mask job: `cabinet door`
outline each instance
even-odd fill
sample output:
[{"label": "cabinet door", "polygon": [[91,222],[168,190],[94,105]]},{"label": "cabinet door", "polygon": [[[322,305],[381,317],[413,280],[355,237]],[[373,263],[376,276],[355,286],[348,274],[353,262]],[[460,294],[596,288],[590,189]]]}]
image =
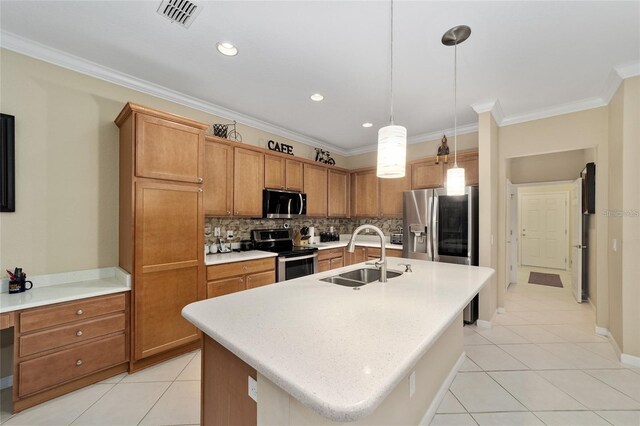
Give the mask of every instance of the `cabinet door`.
[{"label": "cabinet door", "polygon": [[175,185],[139,181],[136,185],[135,251],[135,278],[133,296],[134,303],[133,340],[135,361],[199,339],[198,329],[182,317],[181,312],[183,307],[204,297],[204,268],[203,235],[202,231],[204,224],[202,189],[194,185]]},{"label": "cabinet door", "polygon": [[443,186],[443,163],[435,164],[435,160],[430,158],[430,159],[417,163],[412,164],[411,171],[412,169],[412,189],[420,189],[437,188]]},{"label": "cabinet door", "polygon": [[266,285],[275,283],[276,279],[275,270],[268,271],[252,274],[246,276],[246,289],[250,289]]},{"label": "cabinet door", "polygon": [[205,147],[205,164],[204,187],[204,205],[205,215],[212,216],[230,216],[233,208],[233,147],[225,144],[213,142],[206,142]]},{"label": "cabinet door", "polygon": [[316,272],[322,272],[329,271],[331,268],[331,260],[329,259],[326,260],[318,261],[318,271]]},{"label": "cabinet door", "polygon": [[308,164],[304,164],[304,191],[307,196],[307,216],[327,217],[327,169],[324,167]]},{"label": "cabinet door", "polygon": [[366,249],[367,248],[363,247],[356,246],[353,253],[350,253],[350,264],[354,264],[363,262],[367,260]]},{"label": "cabinet door", "polygon": [[348,217],[348,174],[345,172],[328,169],[328,217]]},{"label": "cabinet door", "polygon": [[[458,167],[465,168],[465,185],[470,186],[479,185],[478,166],[478,160],[477,155],[473,156],[459,156],[458,161]],[[452,168],[454,163],[452,161],[453,157],[449,155],[450,161],[445,167],[444,176],[444,185],[446,185],[446,171],[450,168]]]},{"label": "cabinet door", "polygon": [[387,249],[386,252],[386,256],[389,257],[396,257],[401,258],[402,256],[402,250],[394,249]]},{"label": "cabinet door", "polygon": [[265,179],[264,184],[265,188],[281,190],[285,189],[285,158],[269,155],[265,155],[264,166],[264,171]]},{"label": "cabinet door", "polygon": [[285,186],[287,190],[294,191],[303,191],[304,187],[303,182],[304,182],[303,175],[303,163],[293,160],[286,159],[286,184]]},{"label": "cabinet door", "polygon": [[135,167],[137,176],[175,181],[199,183],[203,181],[204,134],[202,130],[179,124],[166,120],[141,114],[136,114],[136,158]]},{"label": "cabinet door", "polygon": [[260,152],[236,147],[234,150],[234,215],[257,218],[262,216],[262,192],[264,188],[264,155]]},{"label": "cabinet door", "polygon": [[378,207],[378,198],[379,194],[378,185],[378,180],[375,169],[361,171],[352,173],[351,178],[351,189],[352,193],[351,202],[351,217],[378,217],[379,212]]},{"label": "cabinet door", "polygon": [[343,267],[344,266],[344,261],[343,257],[338,257],[340,258],[334,258],[330,260],[330,268],[331,270]]},{"label": "cabinet door", "polygon": [[404,178],[390,179],[379,179],[380,190],[379,197],[379,208],[381,217],[394,217],[401,218],[403,214],[403,192],[411,190],[411,176],[410,167],[407,165],[407,172]]},{"label": "cabinet door", "polygon": [[207,282],[207,298],[211,298],[232,293],[245,290],[245,278],[242,276],[212,281]]}]

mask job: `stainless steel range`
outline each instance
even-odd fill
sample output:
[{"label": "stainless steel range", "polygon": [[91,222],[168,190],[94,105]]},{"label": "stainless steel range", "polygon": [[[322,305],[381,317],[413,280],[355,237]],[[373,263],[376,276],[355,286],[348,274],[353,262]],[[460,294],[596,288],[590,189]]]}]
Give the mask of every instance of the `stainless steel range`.
[{"label": "stainless steel range", "polygon": [[293,246],[293,229],[256,229],[251,231],[251,237],[254,243],[254,248],[258,250],[268,251],[278,253],[277,264],[277,280],[278,282],[313,274],[317,271],[317,265],[318,249],[314,247],[303,247]]}]

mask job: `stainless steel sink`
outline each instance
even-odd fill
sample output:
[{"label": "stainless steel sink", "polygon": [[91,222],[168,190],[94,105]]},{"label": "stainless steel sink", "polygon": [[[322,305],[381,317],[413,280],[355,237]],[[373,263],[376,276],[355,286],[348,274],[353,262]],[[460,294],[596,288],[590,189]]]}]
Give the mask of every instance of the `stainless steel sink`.
[{"label": "stainless steel sink", "polygon": [[[347,272],[334,276],[321,279],[321,281],[352,287],[359,287],[378,280],[380,279],[380,270],[373,268],[363,268]],[[387,270],[387,278],[394,278],[402,275],[402,272],[397,271]]]}]

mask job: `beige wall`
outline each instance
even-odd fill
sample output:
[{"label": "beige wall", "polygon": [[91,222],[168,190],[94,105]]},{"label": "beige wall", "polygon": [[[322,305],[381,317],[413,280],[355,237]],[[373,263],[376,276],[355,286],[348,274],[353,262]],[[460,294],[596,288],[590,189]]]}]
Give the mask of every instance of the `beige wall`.
[{"label": "beige wall", "polygon": [[[440,143],[440,139],[412,144],[407,145],[407,161],[418,160],[427,157],[435,156]],[[365,168],[375,166],[377,162],[377,152],[375,151],[347,157],[347,167],[351,169]],[[477,149],[478,145],[478,134],[477,132],[462,135],[458,135],[458,151],[473,149]],[[448,144],[450,148],[450,153],[453,154],[454,150],[453,136],[448,134]]]},{"label": "beige wall", "polygon": [[[597,108],[499,128],[499,158],[498,165],[500,169],[499,200],[499,211],[502,215],[506,207],[505,193],[503,181],[506,177],[507,159],[511,161],[511,177],[515,171],[514,159],[545,154],[587,149],[582,160],[592,155],[597,167],[596,192],[596,210],[601,213],[608,204],[608,111],[607,107]],[[600,214],[590,215],[596,240],[590,247],[598,261],[592,277],[597,295],[596,316],[598,326],[608,327],[609,310],[607,281],[608,276],[606,258],[607,222]],[[504,307],[504,270],[506,251],[501,249],[498,271],[498,306]],[[506,245],[504,222],[500,227],[499,244],[501,248]]]},{"label": "beige wall", "polygon": [[[478,115],[479,128],[478,137],[479,164],[479,265],[490,267],[496,270],[498,274],[492,276],[490,282],[481,290],[479,298],[479,319],[485,321],[492,321],[497,307],[497,280],[496,275],[500,276],[504,281],[505,271],[504,263],[498,266],[498,180],[498,127],[490,111]],[[502,181],[503,187],[507,181]],[[504,214],[501,218],[504,222]]]},{"label": "beige wall", "polygon": [[[20,265],[30,275],[45,274],[118,265],[118,130],[113,121],[127,100],[188,117],[207,123],[228,122],[212,115],[2,49],[0,53],[0,87],[2,112],[16,116],[16,213],[0,213],[0,267],[8,270]],[[264,147],[269,138],[293,145],[296,156],[313,159],[313,147],[241,125],[238,129],[245,143]],[[346,158],[333,154],[339,166],[346,166]]]},{"label": "beige wall", "polygon": [[571,151],[561,152],[515,158],[511,159],[512,175],[512,183],[517,184],[522,183],[549,182],[569,180],[574,180],[578,178],[580,173],[585,165],[585,150],[573,150]]}]

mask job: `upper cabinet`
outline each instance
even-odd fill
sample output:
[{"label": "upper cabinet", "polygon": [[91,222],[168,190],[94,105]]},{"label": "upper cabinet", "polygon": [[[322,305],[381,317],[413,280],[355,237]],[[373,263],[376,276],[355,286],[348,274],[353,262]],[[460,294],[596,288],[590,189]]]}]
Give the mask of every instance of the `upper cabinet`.
[{"label": "upper cabinet", "polygon": [[326,217],[327,215],[327,167],[319,166],[305,163],[303,166],[304,174],[304,191],[307,197],[307,216]]},{"label": "upper cabinet", "polygon": [[390,217],[401,218],[403,214],[403,192],[411,190],[411,168],[408,164],[405,177],[401,178],[387,179],[379,179],[379,217]]},{"label": "upper cabinet", "polygon": [[136,155],[135,170],[136,176],[174,181],[197,183],[203,183],[204,133],[201,129],[181,124],[154,116],[139,114],[136,117],[136,134],[135,145]]},{"label": "upper cabinet", "polygon": [[379,197],[378,180],[376,173],[376,169],[369,169],[353,172],[351,175],[351,215],[354,217],[379,217],[378,202]]},{"label": "upper cabinet", "polygon": [[265,156],[264,166],[265,180],[264,184],[265,188],[281,190],[296,191],[303,191],[303,167],[301,162],[280,156],[270,155]]},{"label": "upper cabinet", "polygon": [[347,172],[340,171],[338,170],[328,169],[328,200],[327,217],[348,217],[348,181],[349,176]]},{"label": "upper cabinet", "polygon": [[233,215],[255,218],[262,216],[262,192],[264,188],[264,159],[265,155],[261,152],[243,148],[234,147],[234,170],[233,185],[234,203]]},{"label": "upper cabinet", "polygon": [[205,143],[204,205],[205,215],[212,216],[231,216],[233,209],[233,191],[234,149],[230,144],[208,141]]},{"label": "upper cabinet", "polygon": [[435,160],[431,158],[412,164],[411,171],[412,169],[412,183],[411,185],[412,189],[425,189],[442,187],[444,182],[443,175],[443,163],[435,164]]}]

